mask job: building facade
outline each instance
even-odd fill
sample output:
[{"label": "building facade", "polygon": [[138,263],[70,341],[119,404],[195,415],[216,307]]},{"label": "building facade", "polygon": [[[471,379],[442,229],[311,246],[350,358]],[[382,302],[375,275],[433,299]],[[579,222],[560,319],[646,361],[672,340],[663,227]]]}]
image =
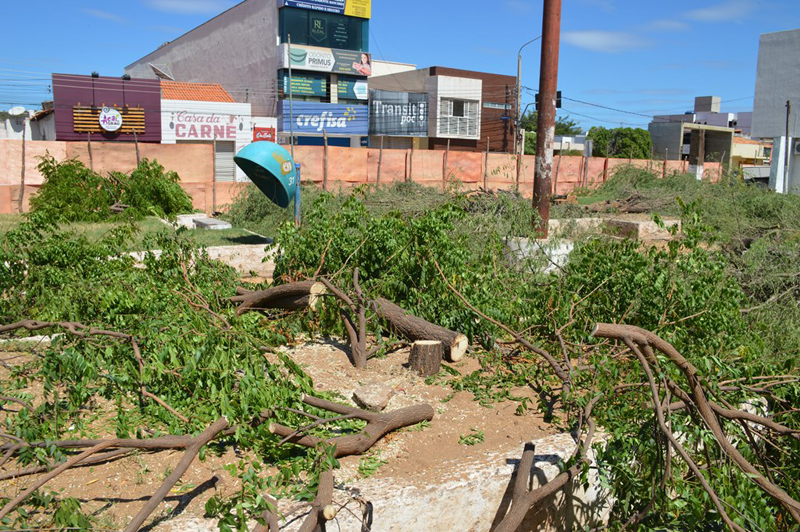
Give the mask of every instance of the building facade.
[{"label": "building facade", "polygon": [[251,103],[254,127],[263,128],[258,121],[277,119],[276,137],[283,142],[294,132],[296,144],[322,144],[324,136],[328,136],[331,144],[358,146],[366,136],[368,120],[368,95],[366,79],[371,74],[372,60],[368,47],[371,0],[246,0],[126,67],[126,73],[139,77],[159,77],[182,82],[219,83],[239,103]]},{"label": "building facade", "polygon": [[797,114],[800,110],[800,37],[800,29],[760,35],[752,130],[752,138],[771,139],[787,135],[787,102],[791,101],[792,107],[789,122],[789,137],[796,137],[798,125]]},{"label": "building facade", "polygon": [[[427,106],[405,107],[410,114],[405,121],[419,118],[421,109],[427,116],[427,134],[423,136],[418,130],[412,135],[408,135],[402,126],[398,135],[398,124],[388,121],[389,127],[373,128],[370,132],[372,145],[383,142],[390,147],[404,148],[445,149],[449,146],[451,150],[508,152],[513,149],[513,118],[515,111],[514,94],[516,77],[436,66],[410,71],[405,71],[369,78],[369,86],[373,96],[372,113],[377,113],[375,95],[380,94],[396,93],[395,100],[419,101],[421,94],[426,94]],[[379,122],[373,116],[373,123]]]}]

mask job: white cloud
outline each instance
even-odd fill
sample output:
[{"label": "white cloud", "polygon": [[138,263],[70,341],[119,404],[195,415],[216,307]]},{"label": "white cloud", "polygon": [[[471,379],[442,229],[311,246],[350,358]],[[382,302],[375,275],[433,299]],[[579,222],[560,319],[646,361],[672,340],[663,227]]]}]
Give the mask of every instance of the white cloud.
[{"label": "white cloud", "polygon": [[660,32],[679,32],[686,31],[690,28],[689,24],[683,21],[670,19],[660,19],[649,22],[641,28],[643,31]]},{"label": "white cloud", "polygon": [[692,10],[686,13],[686,17],[692,20],[704,22],[744,21],[756,7],[754,0],[727,0],[719,4],[703,8]]},{"label": "white cloud", "polygon": [[123,24],[127,23],[127,20],[122,16],[100,10],[85,8],[83,12],[93,17],[118,23]]},{"label": "white cloud", "polygon": [[643,47],[649,44],[647,40],[637,35],[631,33],[615,31],[593,30],[587,30],[583,31],[571,31],[562,33],[562,39],[566,42],[574,46],[593,51],[609,53],[615,53]]},{"label": "white cloud", "polygon": [[161,11],[185,14],[216,14],[228,8],[232,5],[232,1],[220,0],[147,0],[147,4],[153,8]]}]

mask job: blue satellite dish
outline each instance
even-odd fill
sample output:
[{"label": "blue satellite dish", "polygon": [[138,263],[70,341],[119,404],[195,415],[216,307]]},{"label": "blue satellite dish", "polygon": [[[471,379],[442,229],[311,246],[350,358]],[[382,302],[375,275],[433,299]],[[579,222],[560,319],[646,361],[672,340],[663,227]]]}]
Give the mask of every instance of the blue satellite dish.
[{"label": "blue satellite dish", "polygon": [[259,189],[268,198],[277,205],[282,208],[288,207],[294,198],[296,189],[297,171],[290,153],[283,147],[275,143],[267,141],[258,141],[248,145],[238,152],[234,158],[236,164]]}]

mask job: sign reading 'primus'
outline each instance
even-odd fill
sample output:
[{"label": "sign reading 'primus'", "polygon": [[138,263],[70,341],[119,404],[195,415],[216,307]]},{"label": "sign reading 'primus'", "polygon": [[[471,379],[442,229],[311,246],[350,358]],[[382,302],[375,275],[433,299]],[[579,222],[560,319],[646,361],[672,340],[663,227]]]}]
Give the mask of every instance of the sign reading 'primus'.
[{"label": "sign reading 'primus'", "polygon": [[424,137],[428,135],[428,125],[429,107],[426,93],[414,93],[379,90],[371,89],[370,94],[370,123],[369,134],[374,135]]}]

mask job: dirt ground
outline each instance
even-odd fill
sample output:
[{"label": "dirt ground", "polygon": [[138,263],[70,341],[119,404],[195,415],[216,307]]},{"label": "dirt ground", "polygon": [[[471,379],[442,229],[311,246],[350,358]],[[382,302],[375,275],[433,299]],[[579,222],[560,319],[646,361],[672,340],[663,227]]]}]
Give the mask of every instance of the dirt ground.
[{"label": "dirt ground", "polygon": [[[318,390],[335,391],[350,400],[357,386],[378,383],[391,387],[393,394],[385,411],[421,403],[430,403],[437,414],[428,426],[401,429],[380,441],[367,453],[368,459],[379,466],[370,476],[375,479],[384,478],[422,485],[429,484],[454,465],[453,459],[475,460],[489,453],[521,448],[522,443],[552,433],[538,414],[530,411],[524,416],[515,415],[518,403],[509,401],[483,408],[468,392],[453,393],[446,385],[426,385],[424,380],[406,368],[408,349],[398,350],[385,357],[371,360],[367,368],[358,370],[349,363],[345,346],[334,340],[318,339],[284,351],[306,369]],[[181,450],[154,453],[135,452],[109,463],[68,470],[45,485],[46,490],[58,492],[60,497],[74,497],[108,529],[121,528],[141,507],[182,458]],[[243,457],[230,447],[223,452],[208,452],[205,461],[195,460],[180,482],[175,487],[144,530],[158,530],[172,518],[199,518],[203,516],[205,503],[213,495],[231,496],[238,491],[237,480],[224,470],[224,465],[237,462]],[[30,362],[37,355],[29,351],[5,349],[0,345],[0,380],[8,382],[11,368]],[[337,483],[356,486],[360,478],[359,465],[365,457],[354,456],[341,459],[341,469],[335,473]],[[35,481],[36,475],[0,482],[0,497],[13,497]],[[112,426],[100,416],[90,425],[93,437],[113,437]],[[463,375],[476,370],[480,367],[474,358],[468,357],[451,366]],[[460,437],[483,432],[484,441],[473,445],[459,444]],[[41,383],[32,383],[24,391],[41,398]],[[19,405],[4,402],[5,411],[0,410],[0,422]],[[531,390],[514,390],[514,395],[533,397]],[[102,412],[109,405],[91,404],[91,411]],[[3,466],[2,471],[13,471],[17,466],[12,462]]]}]

